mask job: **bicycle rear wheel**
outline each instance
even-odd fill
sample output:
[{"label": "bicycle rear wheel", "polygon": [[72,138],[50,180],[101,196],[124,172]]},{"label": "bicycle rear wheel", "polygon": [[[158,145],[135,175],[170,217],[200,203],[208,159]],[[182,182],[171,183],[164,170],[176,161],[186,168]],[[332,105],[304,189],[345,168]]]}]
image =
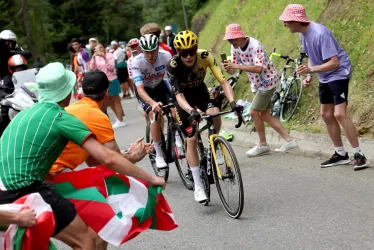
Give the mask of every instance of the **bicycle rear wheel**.
[{"label": "bicycle rear wheel", "polygon": [[280,120],[283,122],[289,121],[295,112],[298,104],[301,98],[303,86],[300,78],[296,78],[291,81],[291,82],[287,87],[287,88],[284,94],[285,96],[283,103],[281,105],[280,116]]},{"label": "bicycle rear wheel", "polygon": [[[188,190],[192,190],[194,185],[193,183],[192,174],[190,168],[186,159],[186,144],[184,135],[181,130],[180,127],[176,125],[177,126],[173,128],[173,138],[172,142],[173,154],[174,162],[178,171],[178,173],[184,185]],[[181,141],[182,145],[181,147],[177,147],[176,138],[176,133],[178,133]]]},{"label": "bicycle rear wheel", "polygon": [[231,146],[223,137],[217,136],[214,140],[214,144],[216,155],[214,158],[214,163],[212,160],[213,165],[216,162],[218,166],[218,170],[214,165],[213,167],[213,171],[217,189],[220,198],[223,206],[226,211],[230,217],[235,218],[239,218],[243,210],[244,204],[244,191],[241,174],[238,162],[235,155],[234,151]]},{"label": "bicycle rear wheel", "polygon": [[[149,153],[149,157],[151,164],[153,170],[156,176],[158,176],[162,178],[164,178],[165,182],[167,182],[169,175],[169,166],[166,167],[166,168],[159,170],[156,165],[155,159],[156,157],[156,153],[154,147],[151,153]],[[147,123],[146,130],[146,143],[150,143],[153,144],[153,139],[151,138],[150,127],[150,123]],[[162,137],[161,136],[161,140],[163,144],[162,148],[165,153],[165,139],[163,133],[161,133]],[[166,159],[165,160],[167,163]]]}]

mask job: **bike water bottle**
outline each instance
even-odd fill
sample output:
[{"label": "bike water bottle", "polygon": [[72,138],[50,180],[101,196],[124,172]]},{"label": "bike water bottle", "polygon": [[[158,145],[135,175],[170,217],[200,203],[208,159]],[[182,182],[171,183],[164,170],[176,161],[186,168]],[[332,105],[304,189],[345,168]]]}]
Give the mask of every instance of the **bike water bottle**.
[{"label": "bike water bottle", "polygon": [[275,102],[273,110],[273,116],[278,117],[279,117],[281,107],[280,103],[280,99],[279,99]]}]

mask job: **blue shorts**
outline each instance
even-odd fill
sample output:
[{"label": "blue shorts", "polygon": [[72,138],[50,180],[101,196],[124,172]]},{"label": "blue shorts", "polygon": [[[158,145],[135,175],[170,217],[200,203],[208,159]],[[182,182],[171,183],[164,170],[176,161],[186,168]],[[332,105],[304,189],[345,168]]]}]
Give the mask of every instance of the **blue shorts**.
[{"label": "blue shorts", "polygon": [[118,79],[114,79],[114,80],[110,82],[109,87],[109,96],[116,96],[120,94],[121,92],[120,83]]}]

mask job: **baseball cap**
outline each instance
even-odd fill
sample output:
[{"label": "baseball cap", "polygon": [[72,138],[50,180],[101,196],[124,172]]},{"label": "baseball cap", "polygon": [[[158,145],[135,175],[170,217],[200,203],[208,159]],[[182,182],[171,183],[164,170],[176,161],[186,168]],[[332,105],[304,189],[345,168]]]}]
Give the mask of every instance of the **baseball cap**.
[{"label": "baseball cap", "polygon": [[115,41],[113,41],[112,40],[111,45],[117,45],[119,44]]},{"label": "baseball cap", "polygon": [[172,27],[170,26],[166,26],[165,29],[167,31],[172,31]]},{"label": "baseball cap", "polygon": [[97,41],[96,38],[91,38],[90,37],[89,42],[94,41],[96,42]]},{"label": "baseball cap", "polygon": [[85,95],[90,95],[99,94],[108,89],[109,87],[109,81],[105,73],[99,70],[94,70],[85,74],[85,76],[82,83],[82,88]]}]

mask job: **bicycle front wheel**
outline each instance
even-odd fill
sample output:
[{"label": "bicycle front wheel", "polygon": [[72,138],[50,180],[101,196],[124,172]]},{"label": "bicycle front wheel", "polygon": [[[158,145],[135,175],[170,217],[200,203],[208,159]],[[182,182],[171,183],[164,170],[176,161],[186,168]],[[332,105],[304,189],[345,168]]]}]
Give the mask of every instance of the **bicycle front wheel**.
[{"label": "bicycle front wheel", "polygon": [[[214,161],[212,161],[213,167],[213,171],[217,190],[223,206],[226,211],[230,217],[235,218],[239,218],[243,210],[244,204],[244,191],[241,174],[238,162],[235,155],[234,151],[229,143],[222,136],[217,136],[214,140],[214,144],[215,152],[216,156],[213,155]],[[218,167],[214,166],[216,161]]]},{"label": "bicycle front wheel", "polygon": [[303,86],[300,78],[294,78],[288,86],[285,92],[285,97],[283,102],[281,105],[280,116],[280,120],[283,122],[289,121],[295,112],[299,102],[301,98]]}]

